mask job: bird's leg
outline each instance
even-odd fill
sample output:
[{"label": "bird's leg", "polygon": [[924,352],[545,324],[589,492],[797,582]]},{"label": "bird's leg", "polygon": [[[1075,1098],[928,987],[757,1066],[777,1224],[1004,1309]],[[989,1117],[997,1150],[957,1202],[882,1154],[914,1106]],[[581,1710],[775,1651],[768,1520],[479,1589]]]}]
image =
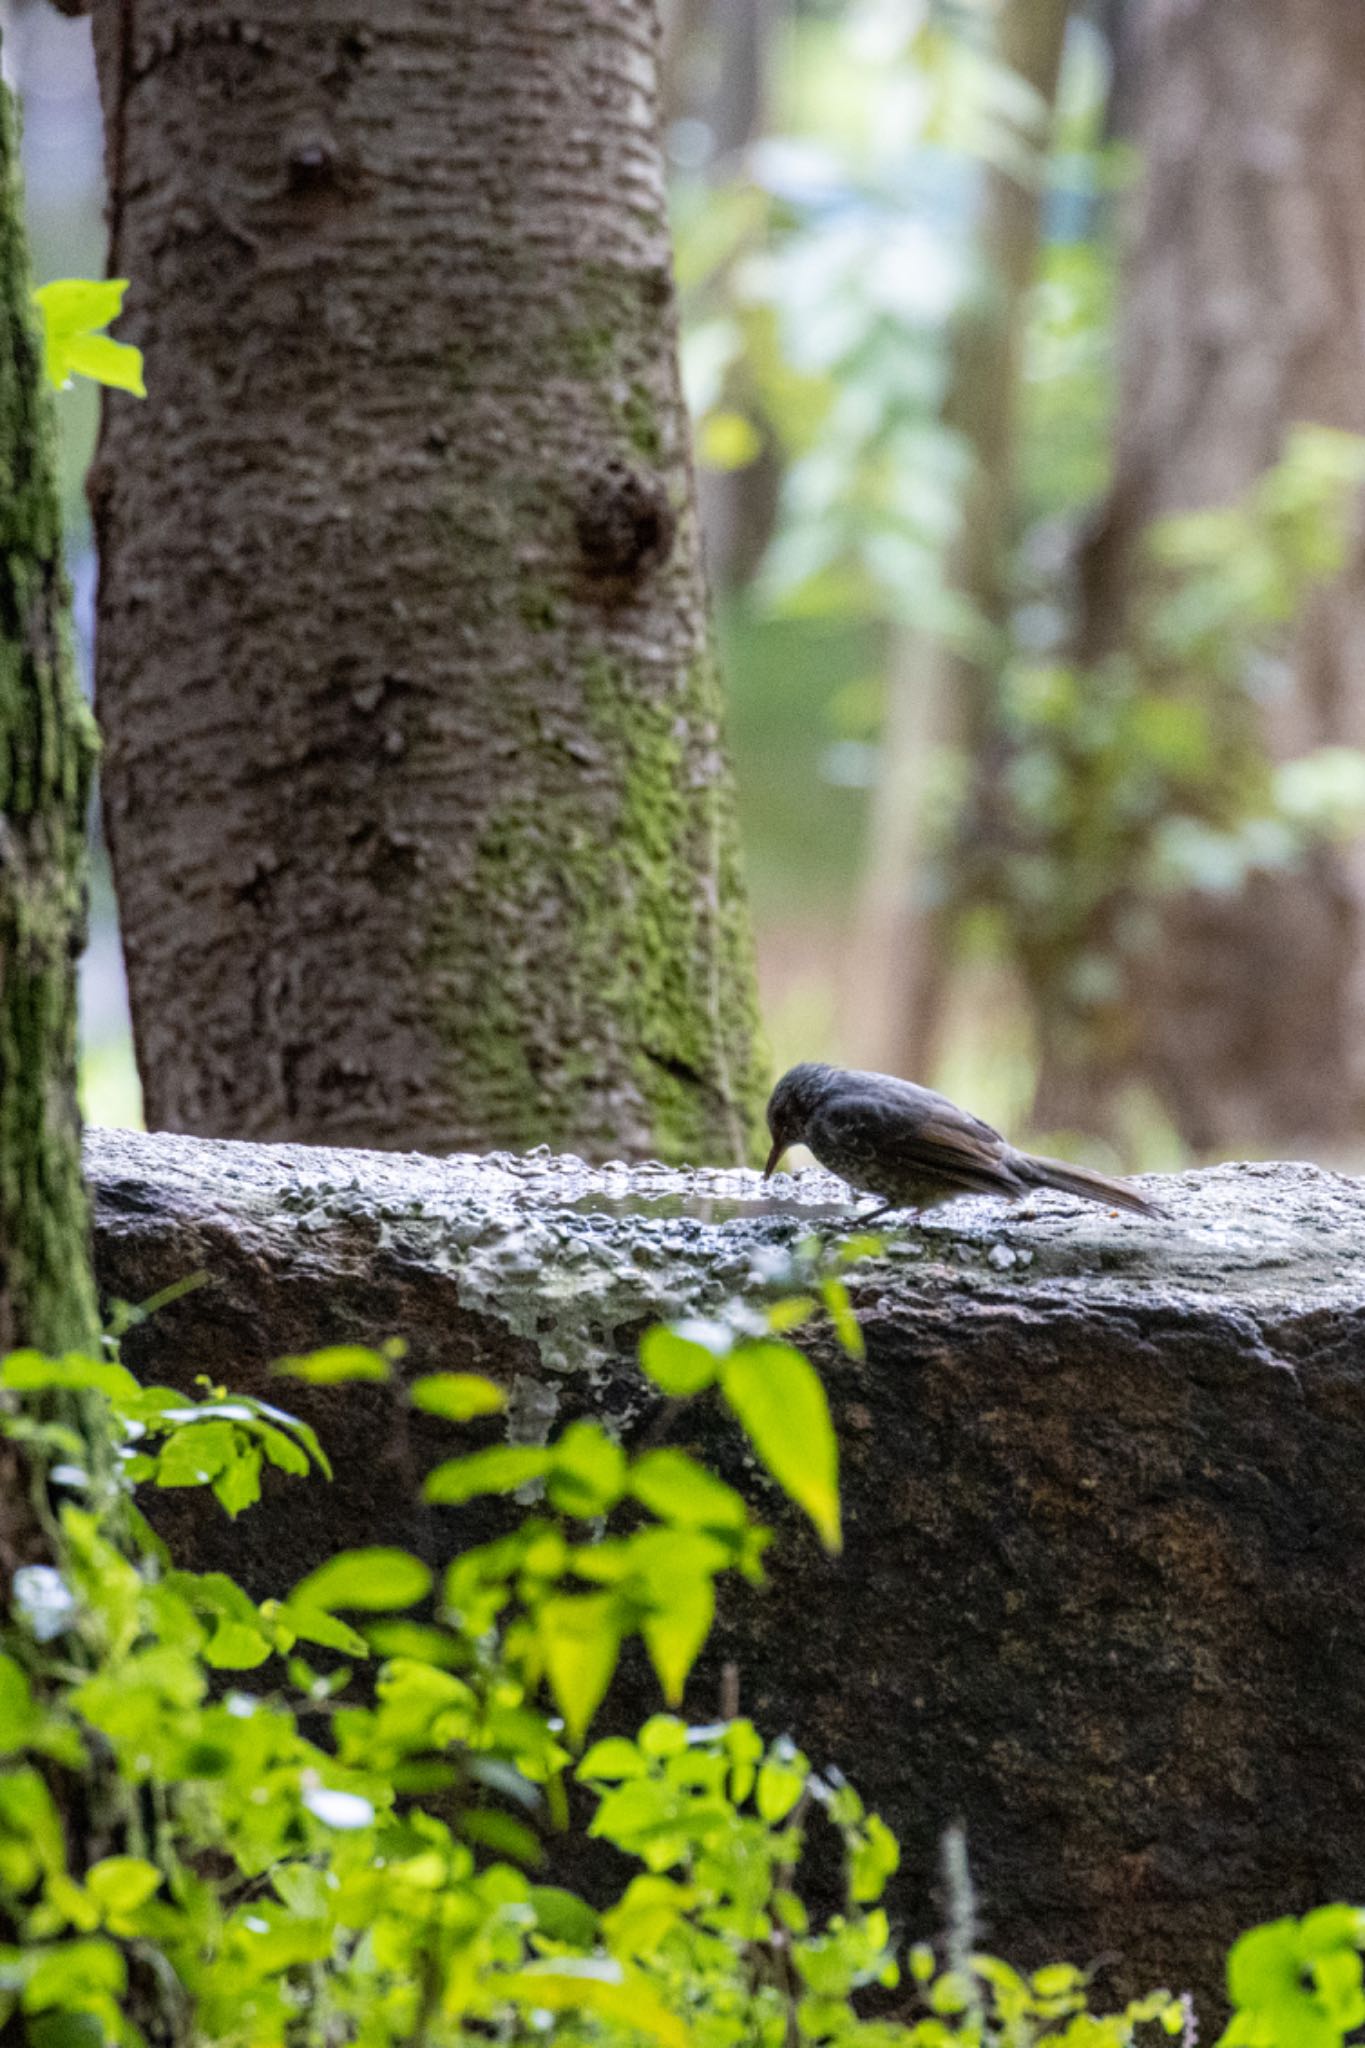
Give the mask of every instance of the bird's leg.
[{"label": "bird's leg", "polygon": [[[853,1220],[863,1227],[886,1215],[903,1212],[905,1206],[892,1201],[881,1203],[869,1212],[857,1214]],[[908,1212],[913,1216],[918,1216],[918,1210]]]}]

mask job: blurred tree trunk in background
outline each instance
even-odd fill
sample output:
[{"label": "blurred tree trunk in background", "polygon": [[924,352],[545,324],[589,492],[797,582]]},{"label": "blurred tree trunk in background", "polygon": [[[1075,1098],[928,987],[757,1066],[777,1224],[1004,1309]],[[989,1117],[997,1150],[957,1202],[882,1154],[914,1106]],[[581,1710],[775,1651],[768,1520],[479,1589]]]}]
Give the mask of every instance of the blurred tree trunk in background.
[{"label": "blurred tree trunk in background", "polygon": [[[76,686],[70,650],[51,411],[32,305],[18,161],[17,122],[8,90],[0,84],[0,472],[6,480],[0,502],[0,1353],[30,1344],[53,1352],[93,1343],[98,1330],[76,1100],[76,959],[85,931],[85,825],[94,731]],[[0,1437],[0,1603],[7,1609],[13,1572],[48,1549],[30,1499],[26,1461],[18,1445]]]},{"label": "blurred tree trunk in background", "polygon": [[[677,0],[668,22],[663,90],[669,122],[696,122],[705,154],[705,177],[717,185],[746,176],[746,152],[767,131],[778,28],[786,0]],[[698,479],[698,496],[708,574],[713,588],[723,595],[745,587],[755,575],[771,541],[778,515],[782,467],[776,435],[769,431],[756,458],[732,470],[702,467]],[[749,408],[762,419],[763,409],[755,394]]]},{"label": "blurred tree trunk in background", "polygon": [[[1230,503],[1279,455],[1285,430],[1300,420],[1365,431],[1365,10],[1340,0],[1148,0],[1129,25],[1136,73],[1126,98],[1130,130],[1145,163],[1128,248],[1122,323],[1122,391],[1115,488],[1085,565],[1086,655],[1122,643],[1136,545],[1146,526],[1164,514]],[[1137,1041],[1130,1069],[1153,1087],[1187,1143],[1201,1150],[1348,1146],[1365,1128],[1365,846],[1348,856],[1322,850],[1299,872],[1259,876],[1238,893],[1188,895],[1169,908],[1133,996]],[[1324,744],[1365,745],[1365,552],[1356,544],[1348,574],[1308,606],[1295,635],[1287,690],[1264,705],[1265,738],[1281,758]],[[1070,1065],[1043,1073],[1039,1122],[1102,1128],[1118,1075]]]},{"label": "blurred tree trunk in background", "polygon": [[1031,87],[1038,105],[1038,133],[1020,141],[1033,161],[1034,176],[1019,176],[991,163],[984,170],[974,252],[978,280],[953,334],[944,417],[962,436],[972,468],[963,499],[961,532],[944,570],[948,588],[968,602],[979,622],[977,645],[969,652],[908,628],[895,634],[889,656],[886,712],[879,781],[873,797],[867,865],[847,982],[850,1002],[844,1030],[859,1062],[922,1079],[933,1073],[947,970],[947,920],[928,890],[937,851],[933,799],[937,769],[947,752],[964,754],[973,783],[968,812],[969,836],[990,832],[994,767],[994,675],[1006,626],[1017,391],[1027,295],[1035,271],[1050,124],[1057,94],[1070,0],[1003,0],[993,60]]},{"label": "blurred tree trunk in background", "polygon": [[697,543],[687,422],[678,386],[673,287],[657,114],[655,0],[398,0],[372,16],[320,0],[262,0],[246,22],[209,0],[94,0],[94,27],[106,116],[113,270],[134,279],[128,327],[147,352],[149,399],[134,423],[109,407],[91,491],[101,551],[99,703],[108,745],[104,786],[149,1124],[201,1133],[441,1151],[544,1142],[585,1152],[735,1161],[744,1154],[761,1097],[749,937]]}]

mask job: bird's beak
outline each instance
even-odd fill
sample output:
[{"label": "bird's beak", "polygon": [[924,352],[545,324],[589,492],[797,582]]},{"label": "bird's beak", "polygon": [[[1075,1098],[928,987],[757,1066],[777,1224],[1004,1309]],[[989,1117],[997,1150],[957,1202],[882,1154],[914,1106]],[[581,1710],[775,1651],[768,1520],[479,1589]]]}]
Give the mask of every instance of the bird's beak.
[{"label": "bird's beak", "polygon": [[785,1141],[775,1140],[767,1160],[762,1176],[765,1180],[771,1176],[787,1148]]}]

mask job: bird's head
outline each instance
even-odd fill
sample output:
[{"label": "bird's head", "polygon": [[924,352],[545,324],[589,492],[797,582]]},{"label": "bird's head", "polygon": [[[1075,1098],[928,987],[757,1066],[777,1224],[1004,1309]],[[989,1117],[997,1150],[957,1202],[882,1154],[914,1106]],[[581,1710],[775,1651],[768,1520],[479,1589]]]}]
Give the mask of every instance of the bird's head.
[{"label": "bird's head", "polygon": [[808,1062],[797,1065],[786,1072],[776,1084],[768,1101],[766,1115],[772,1142],[763,1177],[771,1176],[788,1147],[804,1141],[809,1121],[817,1106],[833,1070],[822,1064]]}]

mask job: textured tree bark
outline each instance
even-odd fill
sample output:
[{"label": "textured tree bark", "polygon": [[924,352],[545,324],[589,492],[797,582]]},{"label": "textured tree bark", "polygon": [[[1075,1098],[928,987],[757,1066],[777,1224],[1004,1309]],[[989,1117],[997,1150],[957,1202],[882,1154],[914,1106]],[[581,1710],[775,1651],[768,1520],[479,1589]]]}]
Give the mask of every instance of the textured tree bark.
[{"label": "textured tree bark", "polygon": [[[1339,0],[1251,0],[1230,9],[1212,0],[1152,0],[1130,20],[1132,79],[1127,118],[1145,166],[1134,209],[1122,317],[1122,392],[1115,489],[1088,563],[1090,640],[1102,646],[1121,638],[1128,567],[1137,538],[1155,517],[1232,501],[1277,457],[1286,428],[1305,420],[1365,432],[1365,333],[1358,315],[1365,274],[1365,17]],[[1141,1031],[1136,1070],[1152,1084],[1188,1142],[1199,1149],[1357,1146],[1365,1127],[1365,844],[1344,855],[1325,852],[1299,873],[1258,877],[1238,895],[1186,897],[1167,916],[1134,993]],[[1265,705],[1265,733],[1276,754],[1365,742],[1365,549],[1359,545],[1341,582],[1309,607],[1294,640],[1287,691]],[[1068,1115],[1068,1075],[1055,1075],[1053,1118],[1077,1124],[1114,1078],[1077,1076],[1078,1115]]]},{"label": "textured tree bark", "polygon": [[104,785],[148,1120],[172,1130],[436,1149],[550,1141],[604,1154],[741,1159],[759,1105],[749,941],[698,552],[657,125],[654,0],[393,0],[366,25],[348,0],[260,0],[225,13],[217,0],[95,0],[94,25],[107,121],[113,268],[135,279],[127,331],[146,349],[150,397],[134,426],[109,407],[92,489],[101,553],[99,706],[108,744]]},{"label": "textured tree bark", "polygon": [[[74,962],[84,937],[86,807],[94,749],[93,727],[76,686],[70,649],[50,400],[30,296],[31,282],[23,221],[16,118],[7,88],[0,86],[0,493],[0,1355],[19,1343],[59,1350],[88,1341],[97,1329],[76,1101],[76,999]],[[3,1552],[4,1482],[0,1476],[0,1548]]]},{"label": "textured tree bark", "polygon": [[978,862],[991,835],[995,776],[993,665],[1005,626],[1018,376],[1027,297],[1036,264],[1048,133],[1058,86],[1070,0],[1008,0],[998,14],[996,60],[1031,88],[1046,126],[1036,139],[1039,175],[1029,182],[996,166],[985,167],[974,248],[980,281],[954,332],[944,418],[962,437],[972,466],[962,505],[961,532],[945,566],[945,582],[970,605],[979,623],[984,651],[968,654],[911,628],[900,629],[892,643],[882,769],[872,805],[869,850],[848,984],[857,995],[846,1025],[861,1063],[926,1078],[934,1069],[950,944],[943,904],[930,898],[925,879],[935,856],[932,796],[935,763],[945,750],[966,753],[974,786],[962,837],[968,860]]},{"label": "textured tree bark", "polygon": [[[269,1358],[323,1342],[408,1337],[407,1371],[472,1367],[510,1387],[510,1431],[527,1441],[584,1412],[607,1418],[629,1438],[680,1441],[718,1465],[780,1526],[767,1590],[726,1589],[720,1633],[687,1691],[686,1711],[711,1718],[726,1658],[738,1663],[743,1708],[849,1774],[901,1835],[905,1852],[892,1912],[910,1936],[936,1930],[937,1836],[948,1821],[965,1820],[991,1948],[1022,1963],[1113,1956],[1103,1982],[1125,1991],[1161,1982],[1200,1993],[1212,2039],[1225,1945],[1246,1924],[1360,1892],[1359,1812],[1365,1768],[1365,1185],[1305,1167],[1224,1167],[1162,1186],[1171,1222],[1136,1222],[1046,1197],[1031,1218],[975,1203],[900,1237],[853,1281],[869,1357],[859,1366],[815,1339],[841,1442],[846,1551],[831,1561],[763,1485],[710,1401],[661,1405],[632,1364],[637,1332],[660,1315],[712,1310],[815,1227],[848,1215],[838,1183],[806,1175],[765,1204],[753,1175],[597,1172],[554,1158],[435,1161],[92,1132],[87,1143],[103,1289],[134,1301],[201,1268],[212,1280],[133,1331],[126,1352],[141,1373],[187,1385],[194,1371],[281,1398]],[[396,1389],[289,1387],[283,1397],[318,1424],[338,1466],[335,1488],[285,1483],[235,1525],[193,1494],[161,1495],[153,1511],[188,1556],[276,1593],[340,1544],[398,1541],[440,1562],[489,1526],[475,1512],[421,1509],[419,1474],[461,1444],[496,1438],[502,1422],[466,1434],[404,1409]],[[657,1704],[646,1675],[630,1669],[611,1711],[625,1719]]]}]

